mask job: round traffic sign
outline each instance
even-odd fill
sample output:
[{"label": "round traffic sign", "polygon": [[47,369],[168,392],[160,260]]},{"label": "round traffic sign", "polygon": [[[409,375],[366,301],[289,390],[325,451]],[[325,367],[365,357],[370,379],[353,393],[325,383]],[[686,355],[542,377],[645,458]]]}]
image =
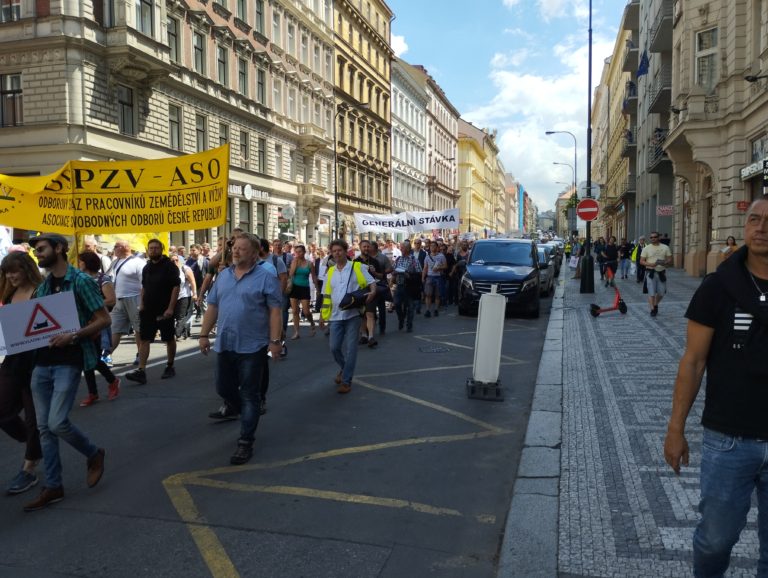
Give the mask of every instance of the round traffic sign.
[{"label": "round traffic sign", "polygon": [[599,212],[599,204],[594,198],[584,198],[578,204],[576,210],[577,216],[584,221],[593,221],[597,219]]}]

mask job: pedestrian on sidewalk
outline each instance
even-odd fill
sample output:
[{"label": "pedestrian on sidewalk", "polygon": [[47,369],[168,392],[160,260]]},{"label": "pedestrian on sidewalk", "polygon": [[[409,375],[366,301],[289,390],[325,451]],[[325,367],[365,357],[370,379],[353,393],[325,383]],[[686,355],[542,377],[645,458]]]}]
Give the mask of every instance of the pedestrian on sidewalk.
[{"label": "pedestrian on sidewalk", "polygon": [[[34,350],[4,356],[0,369],[0,428],[15,440],[26,445],[22,468],[7,487],[6,494],[13,495],[22,493],[30,489],[38,483],[38,477],[35,471],[36,465],[43,456],[36,421],[36,415],[30,385],[35,356]],[[35,261],[25,251],[15,251],[9,253],[0,264],[0,297],[3,305],[21,303],[31,299],[36,289],[42,281],[42,277]],[[24,420],[18,415],[23,408]]]},{"label": "pedestrian on sidewalk", "polygon": [[643,249],[646,247],[646,238],[643,236],[639,237],[637,246],[633,249],[632,256],[633,261],[636,263],[636,282],[640,283],[645,281],[645,275],[646,269],[641,263],[641,257]]},{"label": "pedestrian on sidewalk", "polygon": [[243,233],[235,240],[232,250],[233,265],[221,271],[208,296],[208,307],[203,319],[199,341],[200,351],[207,356],[211,348],[209,334],[214,325],[218,325],[217,338],[213,349],[216,353],[216,388],[232,416],[240,414],[241,426],[236,450],[229,460],[232,465],[242,465],[252,457],[255,434],[261,412],[262,378],[269,352],[274,360],[279,359],[281,346],[283,295],[278,277],[265,266],[260,266],[261,242],[255,234]]},{"label": "pedestrian on sidewalk", "polygon": [[619,265],[620,269],[620,274],[622,279],[628,279],[631,261],[631,255],[635,246],[625,238],[623,238],[622,243],[619,248],[619,257],[620,261]]},{"label": "pedestrian on sidewalk", "polygon": [[87,486],[94,487],[103,476],[105,451],[92,443],[68,418],[77,393],[81,371],[95,368],[99,354],[93,340],[101,330],[110,324],[110,318],[96,283],[88,276],[67,263],[68,240],[59,234],[42,234],[29,240],[36,253],[39,265],[50,272],[34,294],[37,298],[63,292],[73,291],[79,321],[82,328],[75,332],[56,335],[50,339],[48,346],[38,349],[31,384],[45,467],[45,485],[38,498],[24,507],[25,512],[39,510],[64,499],[59,442],[61,438],[87,458]]},{"label": "pedestrian on sidewalk", "polygon": [[[615,286],[615,276],[618,268],[619,248],[617,245],[615,236],[611,236],[607,244],[603,248],[600,254],[603,260],[603,271],[605,271],[605,286]],[[607,269],[611,269],[611,275],[607,275]]]},{"label": "pedestrian on sidewalk", "polygon": [[658,313],[658,306],[666,292],[666,267],[671,265],[672,259],[671,251],[668,246],[660,243],[659,232],[652,232],[650,235],[651,244],[646,246],[641,253],[641,263],[646,269],[646,283],[651,317],[655,317]]},{"label": "pedestrian on sidewalk", "polygon": [[125,378],[143,385],[147,383],[146,368],[151,344],[159,330],[161,341],[166,344],[167,364],[160,379],[167,379],[175,376],[174,364],[176,351],[175,328],[174,314],[180,289],[180,276],[178,267],[163,253],[164,245],[159,239],[151,239],[147,245],[148,261],[142,272],[142,287],[139,304],[139,368],[126,374]]},{"label": "pedestrian on sidewalk", "polygon": [[340,369],[335,378],[338,394],[346,394],[350,392],[357,358],[358,340],[361,324],[360,310],[354,307],[345,309],[340,308],[346,295],[355,291],[369,288],[365,303],[367,305],[373,302],[377,293],[375,280],[366,267],[360,263],[347,261],[348,246],[345,240],[337,239],[331,243],[330,250],[335,264],[328,269],[323,288],[324,297],[321,314],[320,326],[322,330],[327,321],[330,327],[330,346],[333,357]]},{"label": "pedestrian on sidewalk", "polygon": [[664,458],[678,475],[681,463],[688,466],[689,448],[684,434],[686,420],[699,391],[705,369],[707,378],[702,424],[704,428],[700,476],[701,496],[699,507],[701,518],[693,536],[694,575],[698,577],[724,576],[729,565],[731,552],[746,524],[753,491],[757,490],[759,552],[757,576],[768,576],[768,464],[765,459],[768,454],[768,389],[768,366],[764,359],[768,344],[768,201],[762,199],[754,202],[747,212],[744,237],[746,246],[718,266],[715,273],[705,278],[693,297],[686,313],[688,320],[688,335],[686,349],[680,363],[673,395],[672,411],[664,446]]}]

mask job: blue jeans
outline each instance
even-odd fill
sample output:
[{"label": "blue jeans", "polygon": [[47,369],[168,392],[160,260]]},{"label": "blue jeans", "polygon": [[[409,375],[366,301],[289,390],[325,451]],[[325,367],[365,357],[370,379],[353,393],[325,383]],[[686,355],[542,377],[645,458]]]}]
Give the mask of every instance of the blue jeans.
[{"label": "blue jeans", "polygon": [[629,273],[631,262],[632,261],[628,258],[623,258],[620,262],[620,273],[622,277],[627,277]]},{"label": "blue jeans", "polygon": [[728,568],[732,549],[746,524],[753,491],[757,489],[758,509],[759,560],[757,574],[759,578],[768,577],[768,440],[761,441],[730,436],[705,428],[702,447],[700,512],[702,517],[694,533],[693,541],[694,563],[694,576],[698,578],[713,578],[723,576]]},{"label": "blue jeans", "polygon": [[45,469],[45,487],[52,489],[62,487],[62,469],[59,451],[59,437],[87,458],[93,457],[98,449],[86,436],[71,423],[68,417],[73,405],[80,380],[81,370],[80,366],[55,365],[53,366],[36,366],[32,374],[31,387],[36,412]]},{"label": "blue jeans", "polygon": [[357,316],[350,319],[339,321],[330,321],[330,347],[334,359],[341,369],[342,377],[342,382],[351,385],[356,363],[358,345],[359,333],[361,325],[361,317]]},{"label": "blue jeans", "polygon": [[217,393],[224,399],[228,406],[238,411],[241,416],[241,429],[239,443],[252,446],[260,414],[261,391],[264,372],[264,365],[268,363],[267,352],[269,348],[265,347],[255,353],[240,353],[229,351],[218,353],[216,368],[216,383]]}]

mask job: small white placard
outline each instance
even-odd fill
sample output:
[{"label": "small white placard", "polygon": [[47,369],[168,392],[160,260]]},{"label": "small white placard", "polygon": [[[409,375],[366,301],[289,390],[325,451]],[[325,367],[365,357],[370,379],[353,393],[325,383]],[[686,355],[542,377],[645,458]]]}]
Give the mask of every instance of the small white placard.
[{"label": "small white placard", "polygon": [[64,292],[0,307],[0,328],[2,332],[0,339],[0,355],[7,355],[40,348],[48,345],[51,338],[59,334],[76,332],[80,327],[74,295],[71,291]]}]

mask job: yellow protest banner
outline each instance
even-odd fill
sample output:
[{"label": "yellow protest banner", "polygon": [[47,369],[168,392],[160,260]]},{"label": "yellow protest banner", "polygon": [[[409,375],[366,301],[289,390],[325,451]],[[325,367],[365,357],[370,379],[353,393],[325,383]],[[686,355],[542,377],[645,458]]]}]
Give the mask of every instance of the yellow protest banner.
[{"label": "yellow protest banner", "polygon": [[6,226],[69,235],[80,233],[144,233],[156,231],[176,231],[221,226],[226,219],[229,160],[229,144],[204,152],[165,159],[151,160],[95,162],[91,161],[72,161],[51,175],[36,177],[18,177],[0,174],[0,223]]}]

